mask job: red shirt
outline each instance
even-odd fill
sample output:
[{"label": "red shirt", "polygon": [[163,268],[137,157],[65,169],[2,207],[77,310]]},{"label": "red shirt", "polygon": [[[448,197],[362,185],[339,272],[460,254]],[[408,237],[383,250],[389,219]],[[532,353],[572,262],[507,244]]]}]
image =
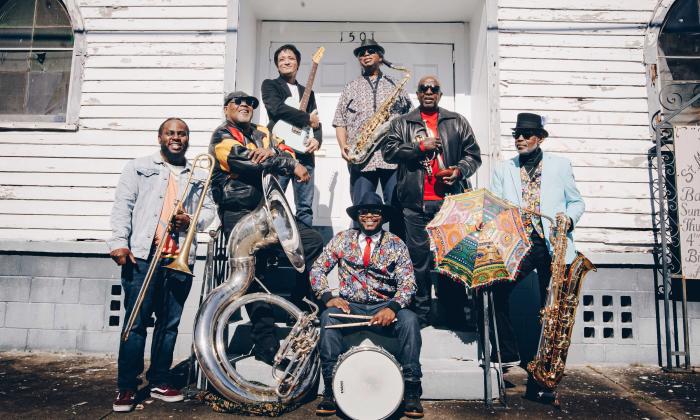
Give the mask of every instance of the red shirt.
[{"label": "red shirt", "polygon": [[[441,178],[429,175],[426,170],[424,181],[423,201],[440,200],[444,199],[446,186]],[[426,113],[426,112],[421,111],[421,117],[435,137],[439,137],[437,128],[438,122],[438,112],[436,111]],[[431,159],[431,165],[433,174],[437,173],[439,169],[438,159]]]}]

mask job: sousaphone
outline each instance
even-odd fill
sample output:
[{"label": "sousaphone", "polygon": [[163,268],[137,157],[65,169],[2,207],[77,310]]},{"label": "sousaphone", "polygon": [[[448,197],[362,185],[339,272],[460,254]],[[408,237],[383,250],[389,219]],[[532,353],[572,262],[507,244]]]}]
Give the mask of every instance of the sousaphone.
[{"label": "sousaphone", "polygon": [[[262,178],[264,197],[256,209],[242,218],[234,227],[228,239],[227,250],[230,273],[226,281],[211,292],[199,308],[194,329],[194,350],[203,373],[220,394],[230,400],[248,404],[271,402],[289,404],[301,399],[316,383],[321,368],[316,346],[320,335],[313,324],[318,307],[308,314],[282,297],[268,293],[245,294],[255,276],[255,253],[262,248],[279,243],[295,269],[301,273],[304,269],[304,255],[299,233],[293,214],[277,181],[271,174],[265,174]],[[226,337],[231,317],[244,306],[254,302],[264,302],[278,306],[297,321],[276,355],[273,370],[274,384],[269,386],[247,380],[240,375],[228,358]],[[284,369],[277,369],[285,359],[287,364]]]}]

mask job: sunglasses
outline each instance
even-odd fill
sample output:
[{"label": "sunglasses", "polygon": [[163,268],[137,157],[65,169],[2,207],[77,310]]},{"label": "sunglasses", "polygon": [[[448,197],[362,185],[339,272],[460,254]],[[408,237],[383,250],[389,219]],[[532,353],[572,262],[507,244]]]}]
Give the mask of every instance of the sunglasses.
[{"label": "sunglasses", "polygon": [[429,89],[430,90],[434,93],[436,94],[441,92],[440,87],[439,85],[428,85],[420,84],[417,89],[418,93],[427,93]]},{"label": "sunglasses", "polygon": [[523,139],[528,139],[533,136],[537,136],[540,132],[538,130],[528,129],[519,129],[513,131],[512,135],[514,139],[518,139],[522,134]]},{"label": "sunglasses", "polygon": [[360,209],[358,212],[359,216],[380,216],[382,215],[381,210],[377,209]]},{"label": "sunglasses", "polygon": [[252,97],[236,97],[234,98],[233,98],[232,102],[238,106],[239,106],[244,103],[249,106],[256,110],[257,106],[258,108],[259,102],[256,98]]},{"label": "sunglasses", "polygon": [[360,51],[357,56],[360,57],[366,55],[364,54],[370,55],[374,54],[378,54],[379,50],[375,48],[367,48],[365,49]]}]

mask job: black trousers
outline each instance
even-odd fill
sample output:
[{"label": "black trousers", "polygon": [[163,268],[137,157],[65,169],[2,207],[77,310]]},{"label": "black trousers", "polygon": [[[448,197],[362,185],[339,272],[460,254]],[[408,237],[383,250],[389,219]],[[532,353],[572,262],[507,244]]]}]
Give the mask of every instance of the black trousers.
[{"label": "black trousers", "polygon": [[[317,231],[303,223],[297,223],[304,252],[305,264],[305,270],[301,273],[297,273],[295,277],[295,283],[292,289],[290,300],[302,310],[306,309],[303,302],[303,297],[314,299],[310,289],[309,274],[310,267],[323,249],[323,239]],[[275,320],[272,305],[262,302],[257,302],[246,306],[252,324],[251,333],[251,339],[256,346],[265,348],[262,352],[274,354],[279,344],[275,332]],[[256,256],[256,276],[264,281],[268,268],[269,257],[275,257],[286,258],[279,244],[271,248],[260,250]],[[227,239],[230,232],[238,221],[251,211],[239,211],[235,212],[223,210],[220,215]],[[257,282],[253,282],[248,290],[248,293],[260,292],[264,291]]]},{"label": "black trousers", "polygon": [[[532,302],[540,309],[544,307],[551,275],[551,257],[544,240],[533,231],[531,238],[533,244],[532,248],[521,264],[521,269],[516,282],[500,283],[490,286],[493,295],[495,316],[497,327],[501,358],[504,362],[520,360],[520,355],[517,337],[510,319],[510,302],[511,294],[517,283],[529,275],[532,271],[536,270],[538,275],[539,295],[539,302]],[[495,362],[495,338],[493,326],[491,323],[490,336],[492,353],[491,357]],[[479,326],[483,326],[483,310],[478,310]]]},{"label": "black trousers", "polygon": [[[425,201],[421,211],[405,208],[403,210],[405,233],[405,242],[408,248],[410,256],[414,266],[417,288],[412,304],[412,308],[418,317],[421,324],[426,325],[431,324],[435,317],[431,314],[432,300],[432,282],[431,271],[434,265],[434,259],[431,251],[429,238],[426,227],[440,209],[443,201]],[[465,287],[451,279],[440,276],[436,289],[437,294],[440,300],[441,309],[445,311],[444,321],[448,326],[453,325],[460,329],[466,319],[464,312],[467,297]]]}]

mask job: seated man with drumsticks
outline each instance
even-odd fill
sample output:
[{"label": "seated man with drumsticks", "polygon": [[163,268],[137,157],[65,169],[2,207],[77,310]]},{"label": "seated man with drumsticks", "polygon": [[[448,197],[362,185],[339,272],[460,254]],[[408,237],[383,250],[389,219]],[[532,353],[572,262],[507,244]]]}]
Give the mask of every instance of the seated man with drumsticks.
[{"label": "seated man with drumsticks", "polygon": [[[398,360],[402,367],[405,386],[404,397],[404,415],[413,418],[423,418],[423,409],[420,402],[422,373],[419,359],[421,347],[420,325],[416,314],[407,308],[416,291],[415,276],[407,247],[398,236],[382,230],[382,224],[393,216],[394,211],[391,206],[384,205],[379,195],[374,192],[366,192],[358,204],[348,208],[347,213],[361,227],[340,232],[329,242],[311,268],[310,279],[313,290],[328,309],[321,316],[320,358],[325,387],[322,400],[316,411],[317,415],[335,415],[336,409],[332,386],[333,371],[340,355],[347,350],[344,340],[344,333],[354,332],[356,328],[341,329],[327,328],[344,322],[336,314],[350,314],[370,316],[367,324],[375,332],[396,337],[399,341]],[[333,296],[326,276],[337,264],[340,283],[339,296]]]}]

